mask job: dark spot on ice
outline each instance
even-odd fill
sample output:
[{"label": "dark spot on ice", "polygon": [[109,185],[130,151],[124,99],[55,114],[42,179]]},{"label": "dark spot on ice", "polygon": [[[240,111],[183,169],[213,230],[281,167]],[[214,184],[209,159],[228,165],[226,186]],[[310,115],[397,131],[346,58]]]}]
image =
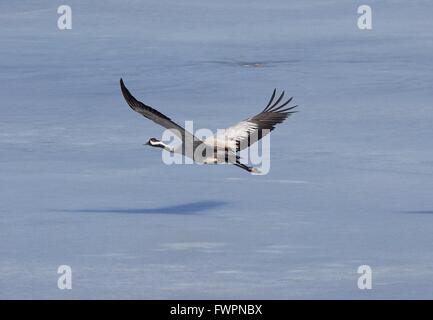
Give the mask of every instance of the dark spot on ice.
[{"label": "dark spot on ice", "polygon": [[267,67],[284,64],[295,64],[299,62],[299,60],[272,60],[254,61],[250,61],[228,60],[214,60],[212,61],[206,61],[206,63],[216,64],[230,66],[238,67],[255,68],[260,68]]},{"label": "dark spot on ice", "polygon": [[413,210],[411,211],[403,211],[403,213],[410,214],[432,214],[433,216],[433,210]]},{"label": "dark spot on ice", "polygon": [[95,208],[81,209],[59,210],[55,210],[57,211],[75,213],[111,213],[134,214],[167,214],[190,215],[197,214],[205,211],[221,207],[228,203],[221,201],[209,200],[206,201],[200,201],[187,203],[168,206],[159,207],[151,208]]},{"label": "dark spot on ice", "polygon": [[262,62],[239,62],[238,64],[243,67],[251,67],[255,68],[259,67],[263,67],[266,65]]}]

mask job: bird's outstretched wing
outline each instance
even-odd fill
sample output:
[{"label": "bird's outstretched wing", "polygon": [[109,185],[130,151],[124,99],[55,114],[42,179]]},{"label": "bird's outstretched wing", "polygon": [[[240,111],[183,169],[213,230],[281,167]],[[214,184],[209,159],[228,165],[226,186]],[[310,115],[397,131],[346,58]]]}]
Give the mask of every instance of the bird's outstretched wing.
[{"label": "bird's outstretched wing", "polygon": [[297,111],[292,110],[298,106],[285,107],[292,101],[293,97],[282,103],[281,102],[284,96],[284,90],[278,98],[274,101],[276,94],[276,89],[274,89],[273,93],[268,103],[262,112],[252,117],[240,122],[233,126],[226,129],[224,135],[226,140],[230,143],[236,144],[236,149],[241,150],[250,146],[274,129],[277,124],[281,123],[289,116]]},{"label": "bird's outstretched wing", "polygon": [[120,79],[120,85],[122,93],[126,101],[131,108],[145,117],[162,126],[172,131],[175,135],[181,139],[184,145],[186,141],[193,143],[190,145],[196,147],[197,145],[202,143],[202,141],[198,139],[191,133],[187,131],[182,127],[160,112],[153,108],[137,100],[130,92],[126,87],[122,79]]}]

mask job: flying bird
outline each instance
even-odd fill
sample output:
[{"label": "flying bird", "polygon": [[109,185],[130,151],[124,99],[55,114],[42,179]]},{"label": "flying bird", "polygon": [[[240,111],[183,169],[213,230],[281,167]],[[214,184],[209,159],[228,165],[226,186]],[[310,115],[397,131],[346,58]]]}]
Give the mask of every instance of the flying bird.
[{"label": "flying bird", "polygon": [[259,173],[258,169],[242,163],[238,152],[249,147],[273,130],[277,124],[282,123],[287,117],[296,112],[296,106],[285,107],[291,102],[293,97],[281,103],[284,96],[284,90],[275,101],[276,93],[275,88],[268,103],[264,109],[256,115],[240,122],[224,130],[223,133],[218,133],[203,140],[199,139],[165,115],[150,106],[143,103],[135,98],[126,87],[122,79],[120,79],[120,85],[123,96],[128,104],[133,110],[156,123],[169,130],[181,140],[183,144],[176,146],[170,146],[155,138],[150,138],[146,144],[153,147],[160,148],[172,153],[181,154],[188,157],[197,163],[208,164],[216,164],[229,163],[252,173]]}]

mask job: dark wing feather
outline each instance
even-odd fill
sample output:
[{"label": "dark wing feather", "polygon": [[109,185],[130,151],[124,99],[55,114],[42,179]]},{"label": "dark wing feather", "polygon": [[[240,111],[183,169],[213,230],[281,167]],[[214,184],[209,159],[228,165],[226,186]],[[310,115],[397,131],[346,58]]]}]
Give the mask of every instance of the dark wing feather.
[{"label": "dark wing feather", "polygon": [[177,124],[168,117],[157,110],[137,100],[130,92],[126,87],[122,79],[120,79],[120,85],[123,96],[130,107],[135,111],[139,113],[145,117],[162,126],[170,130],[184,142],[188,140],[193,142],[194,147],[202,142],[187,131],[184,128]]},{"label": "dark wing feather", "polygon": [[235,125],[227,129],[226,130],[226,135],[229,140],[236,141],[237,150],[241,150],[249,147],[271,131],[274,130],[276,125],[286,120],[289,116],[298,111],[293,111],[298,105],[286,108],[283,108],[292,101],[293,97],[284,102],[279,104],[284,96],[284,90],[277,100],[273,103],[275,96],[276,90],[274,90],[269,102],[262,112]]}]

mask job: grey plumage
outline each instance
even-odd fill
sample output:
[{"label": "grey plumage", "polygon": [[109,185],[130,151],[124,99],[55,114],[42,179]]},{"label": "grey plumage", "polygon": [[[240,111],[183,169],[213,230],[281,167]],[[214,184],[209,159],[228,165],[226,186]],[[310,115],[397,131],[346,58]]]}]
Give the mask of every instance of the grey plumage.
[{"label": "grey plumage", "polygon": [[[249,167],[241,163],[238,152],[252,145],[273,130],[277,124],[281,123],[290,115],[297,111],[291,111],[298,106],[283,108],[292,101],[293,97],[280,104],[284,96],[284,90],[274,102],[276,94],[275,88],[268,103],[264,109],[258,114],[224,130],[222,134],[218,133],[202,141],[176,123],[168,117],[157,110],[137,100],[129,91],[126,87],[122,79],[120,79],[120,84],[122,93],[126,101],[131,108],[145,117],[173,132],[178,137],[181,139],[182,143],[179,147],[174,148],[163,143],[153,138],[149,141],[150,145],[159,147],[171,152],[183,154],[198,162],[210,164],[211,163],[230,163],[250,172],[257,172],[255,168]],[[191,146],[192,150],[185,150],[185,146]]]}]

